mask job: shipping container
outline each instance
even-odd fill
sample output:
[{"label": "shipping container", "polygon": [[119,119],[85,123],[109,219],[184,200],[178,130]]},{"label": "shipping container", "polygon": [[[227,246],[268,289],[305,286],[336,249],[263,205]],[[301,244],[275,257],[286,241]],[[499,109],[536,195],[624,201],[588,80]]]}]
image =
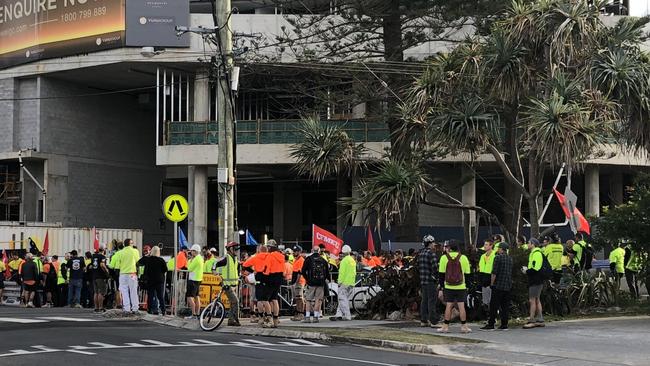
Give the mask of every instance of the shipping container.
[{"label": "shipping container", "polygon": [[[60,227],[56,225],[40,224],[19,225],[5,224],[0,223],[0,249],[22,249],[29,250],[29,239],[33,240],[38,249],[42,251],[46,236],[47,234],[49,245],[48,255],[57,255],[61,256],[65,253],[75,249],[81,255],[87,251],[93,252],[93,245],[94,239],[93,228],[80,228]],[[127,238],[132,239],[140,251],[142,248],[142,242],[143,234],[142,230],[136,229],[97,228],[99,243],[106,245],[108,249],[112,249],[110,244],[113,239],[121,241]]]}]

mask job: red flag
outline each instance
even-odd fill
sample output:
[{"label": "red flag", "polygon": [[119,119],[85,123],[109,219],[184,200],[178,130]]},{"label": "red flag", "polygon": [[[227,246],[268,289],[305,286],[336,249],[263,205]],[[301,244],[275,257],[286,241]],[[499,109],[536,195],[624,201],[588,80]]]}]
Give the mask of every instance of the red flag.
[{"label": "red flag", "polygon": [[[4,249],[3,251],[2,262],[4,263],[5,267],[5,271],[2,275],[1,273],[0,275],[4,276],[5,279],[9,279],[11,276],[11,272],[9,267],[8,264],[7,249]],[[0,300],[1,302],[1,298]]]},{"label": "red flag", "polygon": [[575,206],[572,213],[570,212],[570,208],[565,196],[560,193],[554,188],[554,192],[563,210],[566,217],[570,220],[575,220],[576,232],[583,232],[590,235],[590,227],[588,222],[580,211]]},{"label": "red flag", "polygon": [[312,247],[315,247],[321,244],[325,245],[325,249],[335,256],[338,256],[342,247],[343,240],[339,238],[335,235],[315,225],[312,225]]},{"label": "red flag", "polygon": [[93,246],[94,250],[97,251],[99,250],[99,238],[98,233],[95,227],[93,227],[93,233],[94,237]]},{"label": "red flag", "polygon": [[42,254],[47,256],[48,255],[49,247],[49,232],[50,231],[46,230],[46,234],[43,246],[42,253]]},{"label": "red flag", "polygon": [[374,254],[375,252],[376,254],[375,250],[374,241],[372,233],[370,226],[368,226],[367,245],[368,251],[369,251]]}]

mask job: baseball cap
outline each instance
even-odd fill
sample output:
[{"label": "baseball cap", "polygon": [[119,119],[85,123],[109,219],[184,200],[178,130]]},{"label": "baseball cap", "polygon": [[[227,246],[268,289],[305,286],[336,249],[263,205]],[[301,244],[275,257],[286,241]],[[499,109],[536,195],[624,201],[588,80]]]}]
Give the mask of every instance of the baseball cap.
[{"label": "baseball cap", "polygon": [[194,244],[193,246],[192,244],[191,251],[201,252],[201,248],[200,245],[196,244]]},{"label": "baseball cap", "polygon": [[536,245],[534,246],[539,246],[540,244],[539,240],[535,238],[531,238],[530,241],[530,243]]},{"label": "baseball cap", "polygon": [[506,251],[510,249],[509,244],[504,242],[503,242],[499,244],[499,249],[502,249]]},{"label": "baseball cap", "polygon": [[293,252],[302,252],[303,250],[303,248],[301,246],[297,245],[293,247]]},{"label": "baseball cap", "polygon": [[209,251],[212,252],[216,253],[217,251],[217,249],[213,247],[214,248],[210,248]]},{"label": "baseball cap", "polygon": [[341,250],[342,253],[349,254],[351,251],[351,247],[348,245],[344,245]]}]

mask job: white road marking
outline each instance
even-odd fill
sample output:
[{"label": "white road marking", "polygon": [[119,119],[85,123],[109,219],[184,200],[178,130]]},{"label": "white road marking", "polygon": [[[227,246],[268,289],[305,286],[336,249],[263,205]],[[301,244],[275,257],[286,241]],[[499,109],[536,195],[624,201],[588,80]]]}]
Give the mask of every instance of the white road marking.
[{"label": "white road marking", "polygon": [[87,355],[96,355],[96,353],[86,351],[76,350],[72,349],[74,350],[66,350],[67,352],[74,353],[82,354]]},{"label": "white road marking", "polygon": [[81,322],[95,322],[99,321],[98,319],[82,318],[62,317],[54,316],[50,316],[52,317],[37,317],[37,319],[49,320],[56,321],[62,321]]},{"label": "white road marking", "polygon": [[[297,351],[287,350],[275,348],[270,348],[254,346],[247,346],[250,348],[275,352],[279,352],[296,354],[317,357],[331,359],[353,362],[359,363],[376,365],[385,366],[398,366],[400,365],[364,360],[342,357],[325,355],[313,353]],[[246,345],[241,347],[247,347]]]},{"label": "white road marking", "polygon": [[244,339],[242,340],[251,343],[255,344],[253,345],[268,346],[273,346],[278,344],[274,344],[258,340],[252,339]]},{"label": "white road marking", "polygon": [[[326,347],[325,345],[321,344],[302,339],[292,339],[292,341],[301,343],[308,346],[319,347]],[[286,342],[289,343],[291,342]]]},{"label": "white road marking", "polygon": [[226,344],[214,342],[200,339],[193,339],[193,340],[202,344],[208,345],[219,346],[223,346]]},{"label": "white road marking", "polygon": [[104,348],[108,349],[113,348],[119,348],[122,346],[115,345],[99,342],[90,342],[87,344],[98,346],[98,348]]},{"label": "white road marking", "polygon": [[44,352],[58,352],[62,350],[58,349],[54,349],[47,346],[41,345],[34,345],[36,346],[31,346],[31,348],[34,348]]},{"label": "white road marking", "polygon": [[160,341],[153,340],[147,339],[143,339],[142,342],[145,342],[150,343],[155,345],[168,347],[173,346],[172,344]]},{"label": "white road marking", "polygon": [[47,322],[47,320],[33,319],[18,318],[14,318],[0,317],[0,322],[4,322],[21,323],[25,324],[32,323],[42,323]]},{"label": "white road marking", "polygon": [[28,354],[32,352],[22,349],[13,349],[8,351],[15,355]]},{"label": "white road marking", "polygon": [[[7,357],[23,355],[31,355],[43,353],[66,352],[88,355],[95,355],[96,353],[91,351],[106,349],[150,348],[167,348],[190,347],[207,347],[230,346],[276,351],[279,349],[275,348],[264,348],[268,347],[286,346],[293,347],[329,347],[327,346],[304,340],[296,339],[292,339],[290,341],[272,343],[254,339],[243,339],[247,342],[238,342],[220,343],[202,339],[193,339],[194,342],[183,341],[175,343],[171,343],[149,339],[142,339],[140,343],[133,342],[120,345],[111,344],[100,342],[88,342],[88,345],[75,345],[60,349],[50,347],[43,345],[35,345],[30,347],[36,349],[35,351],[22,349],[13,349],[4,354],[0,354],[0,357]],[[315,355],[321,357],[339,359],[333,356]],[[388,364],[369,362],[363,362],[380,365],[390,365]],[[339,358],[350,361],[356,361],[353,359]]]}]

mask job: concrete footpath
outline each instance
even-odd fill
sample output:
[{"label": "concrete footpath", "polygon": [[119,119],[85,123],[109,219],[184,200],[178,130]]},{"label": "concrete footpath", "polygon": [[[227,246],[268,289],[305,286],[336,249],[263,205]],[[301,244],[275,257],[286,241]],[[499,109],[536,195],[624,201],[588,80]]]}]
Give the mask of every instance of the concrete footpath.
[{"label": "concrete footpath", "polygon": [[[504,365],[554,365],[561,366],[620,365],[641,366],[649,365],[648,356],[650,348],[650,316],[635,316],[550,322],[546,327],[529,330],[514,328],[507,331],[479,331],[480,324],[472,324],[472,334],[459,334],[459,325],[452,325],[450,333],[442,335],[432,328],[422,328],[413,322],[377,321],[362,321],[332,322],[326,319],[317,324],[306,324],[283,319],[278,329],[266,329],[242,319],[242,327],[228,327],[223,325],[215,332],[257,336],[310,339],[329,342],[357,344],[420,353],[475,360]],[[200,331],[197,321],[146,315],[142,319],[171,326]]]}]

